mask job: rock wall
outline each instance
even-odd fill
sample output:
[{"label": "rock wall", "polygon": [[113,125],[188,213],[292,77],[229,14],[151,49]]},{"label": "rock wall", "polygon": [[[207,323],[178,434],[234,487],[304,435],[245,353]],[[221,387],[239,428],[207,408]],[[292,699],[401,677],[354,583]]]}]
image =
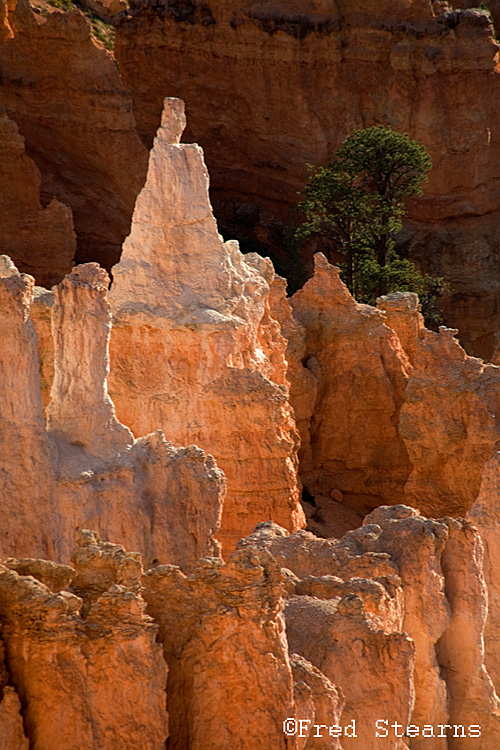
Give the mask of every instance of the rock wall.
[{"label": "rock wall", "polygon": [[[15,217],[24,205],[20,231],[16,231],[17,244],[4,245],[4,232],[8,238],[9,223],[2,222],[0,233],[2,252],[14,251],[13,258],[23,264],[21,270],[35,273],[38,285],[52,284],[62,279],[74,255],[69,206],[72,210],[77,241],[76,258],[78,262],[97,261],[108,268],[119,259],[121,244],[128,231],[135,199],[144,181],[148,154],[136,133],[129,92],[125,89],[112,56],[91,41],[89,21],[80,13],[52,13],[40,17],[31,11],[28,0],[3,4],[4,25],[0,41],[0,65],[2,72],[0,87],[0,104],[16,124],[25,141],[27,153],[41,172],[40,198],[45,210],[41,213],[36,205],[38,176],[33,179],[34,165],[20,179],[24,197],[17,209]],[[37,232],[36,245],[31,250],[24,245]],[[27,208],[38,209],[39,218],[30,217]],[[28,197],[35,191],[35,195],[28,207]],[[41,261],[50,267],[38,268]]]},{"label": "rock wall", "polygon": [[[184,123],[182,103],[168,98],[121,262],[115,268],[111,295],[107,273],[95,263],[79,264],[52,292],[39,288],[5,256],[0,256],[0,499],[0,745],[8,750],[111,750],[132,748],[182,750],[254,750],[259,744],[281,750],[431,750],[494,750],[500,742],[499,660],[500,582],[498,574],[499,368],[467,356],[450,329],[425,330],[415,295],[401,293],[379,299],[379,309],[356,304],[325,257],[316,256],[316,275],[289,302],[270,262],[255,255],[242,256],[236,243],[221,241],[208,199],[208,181],[200,147],[178,143]],[[301,468],[310,527],[327,539],[299,529],[305,520],[300,506],[294,409],[302,439]],[[218,537],[233,554],[222,559]]]},{"label": "rock wall", "polygon": [[261,523],[226,562],[206,556],[188,577],[175,565],[160,565],[143,573],[140,556],[115,544],[100,541],[95,531],[80,530],[70,566],[34,559],[6,559],[0,566],[0,617],[5,658],[2,668],[1,734],[10,750],[48,750],[87,747],[91,750],[140,747],[150,750],[166,747],[211,750],[252,750],[264,740],[281,750],[372,750],[375,744],[383,750],[471,750],[492,750],[500,740],[499,701],[484,663],[483,639],[487,598],[482,566],[482,544],[478,532],[464,519],[427,520],[412,508],[401,506],[377,508],[360,528],[339,540],[322,540],[303,530],[292,534],[271,522]]},{"label": "rock wall", "polygon": [[351,130],[381,123],[409,135],[428,147],[434,166],[423,196],[409,205],[410,223],[401,239],[422,266],[447,277],[451,286],[444,306],[448,324],[458,328],[469,353],[490,357],[500,325],[498,301],[500,271],[496,249],[500,232],[498,155],[500,121],[496,104],[500,82],[496,67],[498,49],[486,10],[441,11],[428,0],[353,3],[341,0],[331,3],[304,0],[296,3],[194,2],[183,4],[153,0],[135,0],[117,28],[116,51],[126,85],[132,90],[139,131],[149,145],[157,128],[165,95],[185,99],[191,127],[186,137],[203,145],[212,179],[214,211],[232,237],[237,235],[255,247],[283,248],[290,211],[307,179],[307,164],[326,164]]},{"label": "rock wall", "polygon": [[40,202],[41,175],[35,163],[26,155],[24,139],[20,135],[16,124],[3,112],[0,116],[0,178],[3,186],[0,199],[1,250],[14,259],[22,271],[34,275],[41,286],[50,286],[58,281],[71,270],[76,249],[71,209],[54,198],[45,209]]},{"label": "rock wall", "polygon": [[500,456],[498,452],[489,462],[485,469],[479,494],[477,499],[467,515],[468,520],[479,530],[484,546],[484,573],[488,594],[488,609],[476,614],[476,621],[481,618],[486,618],[484,648],[485,646],[485,663],[497,690],[500,694],[500,658],[495,645],[499,636],[500,608],[500,579],[498,575],[499,568],[498,525],[498,495],[500,487]]},{"label": "rock wall", "polygon": [[227,552],[263,518],[271,518],[293,531],[305,523],[300,503],[296,475],[298,438],[288,397],[284,341],[277,322],[269,314],[269,285],[274,275],[272,264],[256,255],[242,256],[235,242],[222,243],[208,199],[208,177],[199,146],[178,143],[185,123],[182,101],[167,98],[162,122],[151,153],[146,184],[136,202],[131,233],[125,242],[120,263],[112,269],[114,280],[110,296],[113,313],[110,390],[119,418],[138,435],[160,426],[174,443],[197,444],[213,454],[227,477],[228,488],[219,538]]},{"label": "rock wall", "polygon": [[193,750],[218,750],[222,748],[255,747],[265,738],[270,747],[282,750],[293,746],[283,732],[283,719],[293,715],[293,682],[284,631],[281,572],[275,560],[269,554],[250,551],[235,552],[225,564],[213,559],[202,560],[194,575],[187,578],[177,568],[161,566],[149,572],[144,583],[144,593],[149,612],[160,625],[159,637],[164,647],[165,658],[170,667],[168,687],[171,722],[170,747],[176,750],[188,747]]}]

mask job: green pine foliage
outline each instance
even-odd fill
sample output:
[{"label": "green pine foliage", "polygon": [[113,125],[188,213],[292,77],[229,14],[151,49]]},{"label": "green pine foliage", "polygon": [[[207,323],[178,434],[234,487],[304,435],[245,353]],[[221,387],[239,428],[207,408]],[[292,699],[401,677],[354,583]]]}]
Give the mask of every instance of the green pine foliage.
[{"label": "green pine foliage", "polygon": [[345,140],[331,164],[326,167],[310,168],[311,173],[298,209],[306,217],[296,233],[299,239],[315,236],[322,237],[326,248],[344,257],[346,261],[341,265],[343,278],[353,295],[359,301],[374,304],[378,296],[395,291],[413,291],[419,295],[426,321],[434,327],[441,321],[435,301],[444,287],[443,280],[421,273],[412,262],[399,256],[396,250],[395,237],[402,227],[402,220],[405,214],[404,199],[422,193],[421,185],[431,167],[431,159],[425,148],[407,137],[381,125],[362,130],[357,130]]}]

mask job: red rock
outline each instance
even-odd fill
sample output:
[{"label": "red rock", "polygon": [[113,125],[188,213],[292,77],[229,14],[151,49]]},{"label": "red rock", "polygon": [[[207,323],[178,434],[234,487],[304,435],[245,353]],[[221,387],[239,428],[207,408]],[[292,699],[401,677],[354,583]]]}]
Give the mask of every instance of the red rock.
[{"label": "red rock", "polygon": [[[54,383],[47,411],[49,428],[47,432],[40,396],[36,334],[29,316],[33,295],[33,277],[20,274],[4,255],[0,263],[0,306],[1,324],[0,368],[4,398],[0,402],[0,466],[0,488],[5,516],[0,552],[1,556],[30,557],[37,554],[64,561],[69,559],[72,537],[80,527],[92,524],[105,538],[114,538],[141,552],[148,564],[174,562],[189,571],[201,555],[219,553],[214,535],[219,527],[226,481],[212,458],[195,446],[175,449],[160,431],[135,440],[129,430],[117,421],[106,387],[110,317],[106,296],[108,277],[95,263],[77,267],[55,292],[54,315]],[[82,356],[89,366],[82,367]]]},{"label": "red rock", "polygon": [[494,683],[497,693],[500,694],[500,656],[496,645],[500,636],[500,577],[498,573],[500,566],[498,539],[498,493],[500,489],[500,463],[498,452],[486,465],[478,497],[467,515],[467,519],[478,529],[484,546],[484,574],[488,595],[487,613],[483,610],[477,618],[482,620],[486,616],[484,639],[485,655],[485,665]]},{"label": "red rock", "polygon": [[[99,261],[108,267],[118,259],[122,242],[128,231],[134,203],[145,177],[147,154],[137,135],[131,109],[131,99],[122,82],[112,56],[91,41],[89,21],[80,13],[51,13],[44,17],[33,14],[26,0],[18,0],[8,12],[10,37],[0,42],[0,64],[3,76],[0,85],[0,101],[24,138],[27,151],[42,174],[41,199],[45,206],[54,197],[72,209],[78,242],[77,261]],[[68,221],[69,211],[56,203],[46,209],[62,225],[64,220]],[[69,267],[60,268],[65,257],[54,261],[50,284],[60,280]],[[38,284],[45,284],[48,277],[40,278],[35,273]]]},{"label": "red rock", "polygon": [[[301,453],[301,479],[314,498],[326,497],[324,505],[338,504],[331,497],[331,492],[341,492],[345,503],[361,518],[370,509],[382,503],[394,503],[403,498],[404,487],[410,469],[406,449],[397,427],[411,366],[396,334],[385,323],[384,317],[371,307],[356,303],[338,276],[338,270],[328,264],[323,256],[315,255],[316,268],[314,277],[291,298],[294,319],[304,330],[305,344],[298,356],[288,348],[288,353],[294,364],[288,372],[292,383],[291,402],[295,408],[295,394],[300,393],[303,364],[316,382],[316,397],[312,415],[308,421],[298,419],[302,442],[307,451],[303,463]],[[302,401],[299,395],[298,414],[303,412]],[[296,333],[289,328],[292,342]]]},{"label": "red rock", "polygon": [[468,356],[455,338],[456,331],[440,327],[439,334],[425,329],[415,295],[397,294],[380,299],[379,306],[386,311],[388,323],[398,335],[412,363],[412,371],[407,385],[399,418],[398,432],[404,440],[412,467],[405,488],[405,502],[420,509],[429,516],[465,514],[477,498],[485,466],[494,455],[500,443],[500,402],[498,396],[499,368]]},{"label": "red rock", "polygon": [[[290,659],[294,683],[294,700],[295,704],[294,717],[297,721],[304,720],[305,738],[297,737],[297,750],[341,750],[341,740],[325,729],[333,725],[340,725],[341,716],[345,703],[342,693],[324,674],[305,659],[297,654],[293,654]],[[321,729],[317,730],[315,725],[320,725]]]},{"label": "red rock", "polygon": [[0,197],[0,239],[2,251],[12,257],[22,272],[30,273],[36,277],[40,285],[50,286],[60,280],[72,267],[76,246],[71,209],[54,198],[44,209],[40,202],[41,177],[39,170],[31,158],[26,155],[24,141],[15,124],[4,113],[0,115],[0,177],[3,187]]},{"label": "red rock", "polygon": [[0,741],[4,750],[29,750],[29,743],[24,733],[20,709],[21,708],[19,699],[13,687],[9,686],[4,686],[3,695],[0,705]]},{"label": "red rock", "polygon": [[170,746],[175,750],[188,747],[192,750],[232,750],[236,747],[252,749],[264,742],[277,750],[297,747],[283,732],[283,720],[294,716],[292,673],[288,659],[282,612],[282,580],[279,567],[269,553],[250,550],[233,553],[226,564],[206,557],[192,576],[186,577],[174,566],[161,566],[148,572],[144,580],[144,596],[148,604],[148,611],[160,625],[159,636],[169,668],[168,707],[170,718]]},{"label": "red rock", "polygon": [[[276,307],[276,314],[284,321],[290,340],[288,347],[291,405],[297,404],[298,424],[304,449],[300,454],[301,479],[316,505],[307,504],[310,529],[338,537],[359,524],[367,511],[382,503],[393,505],[402,500],[429,516],[466,514],[478,496],[484,469],[500,444],[500,402],[498,398],[499,368],[468,356],[454,337],[456,331],[442,327],[438,334],[425,328],[414,293],[395,293],[378,299],[379,316],[374,308],[356,303],[338,276],[338,271],[317,255],[315,276],[291,298],[295,327],[289,324],[284,303]],[[337,493],[342,493],[342,506],[336,501]],[[307,369],[309,382],[303,377]]]}]

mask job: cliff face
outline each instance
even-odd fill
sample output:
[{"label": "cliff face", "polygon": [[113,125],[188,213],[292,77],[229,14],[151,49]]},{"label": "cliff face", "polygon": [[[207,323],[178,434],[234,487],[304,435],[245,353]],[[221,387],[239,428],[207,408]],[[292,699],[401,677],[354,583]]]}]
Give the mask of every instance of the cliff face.
[{"label": "cliff face", "polygon": [[40,201],[41,176],[37,166],[26,154],[24,141],[15,123],[11,121],[4,112],[0,116],[0,176],[3,188],[0,197],[1,250],[15,259],[20,269],[35,276],[40,285],[49,286],[58,281],[72,268],[76,247],[71,209],[54,198],[46,208],[42,208]]},{"label": "cliff face", "polygon": [[[188,577],[174,565],[161,565],[143,573],[140,556],[117,545],[100,541],[95,532],[81,530],[69,566],[34,559],[7,559],[0,567],[0,612],[5,659],[2,669],[3,699],[0,703],[1,731],[10,750],[25,750],[28,739],[33,750],[78,749],[83,741],[90,750],[111,750],[116,747],[162,748],[168,733],[168,747],[210,750],[254,749],[265,734],[274,748],[285,750],[372,750],[374,742],[383,750],[423,750],[431,745],[437,750],[470,750],[472,736],[479,750],[491,750],[500,741],[499,700],[484,664],[483,639],[487,598],[482,565],[482,544],[478,533],[466,520],[428,520],[407,506],[380,507],[357,529],[340,540],[322,540],[303,530],[292,535],[272,522],[260,524],[227,561],[205,557]],[[418,729],[404,736],[408,724]]]},{"label": "cliff face", "polygon": [[[3,252],[9,252],[25,271],[35,272],[38,284],[51,284],[60,281],[75,253],[71,229],[71,207],[78,241],[76,261],[98,261],[109,268],[118,259],[122,242],[128,231],[135,199],[144,181],[147,154],[136,133],[129,94],[124,87],[114,61],[108,53],[94,45],[90,36],[89,24],[82,14],[53,13],[43,17],[35,16],[26,0],[3,4],[4,23],[0,43],[0,66],[3,72],[0,87],[0,104],[15,123],[24,139],[28,156],[33,159],[41,174],[40,198],[45,208],[38,220],[38,227],[30,226],[30,218],[24,214],[24,225],[16,230],[17,244],[3,244],[9,225],[2,222],[0,233]],[[30,251],[24,245],[36,229],[37,245],[46,238],[45,256],[54,255],[48,270],[40,274],[40,249],[36,246]],[[22,182],[25,204],[40,179],[25,172]],[[37,193],[31,200],[32,210],[39,199]],[[23,235],[26,242],[19,247]]]},{"label": "cliff face", "polygon": [[409,225],[401,238],[421,265],[448,278],[451,290],[445,302],[446,322],[460,329],[462,342],[472,354],[490,356],[500,322],[497,302],[499,270],[496,248],[499,234],[498,149],[500,121],[496,104],[500,80],[495,68],[497,51],[487,13],[476,10],[452,11],[435,16],[429,0],[375,3],[313,2],[251,4],[238,2],[182,4],[135,0],[117,28],[116,53],[127,86],[132,90],[139,133],[150,144],[158,124],[165,94],[185,99],[191,125],[186,138],[199,142],[205,150],[212,181],[212,197],[216,214],[229,231],[237,230],[241,238],[268,247],[283,246],[285,233],[279,222],[290,223],[289,205],[294,203],[307,178],[306,164],[326,164],[351,130],[381,123],[408,134],[428,147],[434,166],[423,196],[409,205]]},{"label": "cliff face", "polygon": [[274,275],[271,263],[255,255],[243,257],[236,242],[223,242],[217,231],[208,197],[208,178],[199,146],[178,144],[185,123],[182,101],[166,99],[162,124],[151,153],[146,184],[136,202],[131,233],[125,242],[120,263],[113,270],[114,281],[110,297],[114,320],[111,342],[110,391],[120,419],[138,435],[160,426],[176,444],[196,443],[212,453],[229,481],[219,539],[229,552],[244,532],[249,532],[262,517],[271,517],[293,531],[305,524],[299,500],[296,472],[297,433],[287,395],[285,342],[269,310],[269,285]]},{"label": "cliff face", "polygon": [[[3,626],[2,634],[10,683],[22,701],[24,728],[31,747],[41,750],[58,747],[67,749],[120,747],[130,749],[140,746],[148,750],[161,750],[168,734],[165,695],[167,669],[159,646],[154,639],[158,628],[145,613],[145,601],[140,597],[141,565],[138,556],[129,556],[117,545],[100,543],[95,535],[88,532],[81,536],[73,557],[74,569],[70,569],[74,589],[53,590],[38,580],[40,561],[32,560],[31,566],[24,563],[22,575],[15,570],[24,561],[8,560],[0,569],[0,610]],[[13,750],[28,745],[22,738],[19,745],[11,745]]]},{"label": "cliff face", "polygon": [[[438,521],[425,518],[407,506],[381,507],[366,517],[362,527],[337,540],[323,540],[303,531],[291,535],[273,524],[260,524],[252,535],[239,543],[242,549],[257,548],[270,552],[287,572],[286,630],[290,648],[307,658],[344,692],[346,703],[342,719],[353,719],[362,730],[355,741],[342,737],[343,748],[373,748],[375,722],[384,715],[405,725],[475,724],[475,717],[481,716],[482,737],[478,746],[493,748],[500,735],[498,715],[499,700],[484,664],[483,632],[488,605],[483,570],[483,546],[477,530],[466,521],[447,518]],[[427,748],[431,736],[433,749],[471,748],[471,740],[452,728],[447,734],[408,735],[413,739],[402,741],[381,732],[376,746],[417,750]],[[477,518],[486,520],[478,508]]]}]

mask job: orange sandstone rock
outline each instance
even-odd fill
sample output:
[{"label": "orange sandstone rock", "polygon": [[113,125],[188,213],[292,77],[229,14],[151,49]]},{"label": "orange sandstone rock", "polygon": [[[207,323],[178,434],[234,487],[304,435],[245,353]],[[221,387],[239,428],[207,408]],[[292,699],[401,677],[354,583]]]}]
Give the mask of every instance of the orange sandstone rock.
[{"label": "orange sandstone rock", "polygon": [[53,380],[50,401],[47,408],[47,425],[50,432],[56,439],[61,436],[71,445],[80,447],[93,458],[106,459],[130,448],[133,442],[133,437],[130,431],[116,419],[114,407],[107,393],[106,383],[109,370],[108,342],[111,324],[107,294],[109,282],[109,275],[95,263],[77,266],[55,289],[55,300],[52,316],[52,331],[55,351]]},{"label": "orange sandstone rock", "polygon": [[[44,263],[50,249],[55,249],[57,233],[51,232],[50,215],[59,222],[58,235],[71,213],[57,202],[61,202],[72,208],[78,244],[77,261],[96,260],[109,267],[118,260],[122,242],[128,231],[134,203],[145,177],[147,154],[137,135],[131,109],[131,100],[110,54],[94,45],[91,39],[89,21],[80,13],[52,13],[45,16],[35,16],[26,0],[10,3],[2,1],[11,32],[0,44],[0,66],[3,72],[0,87],[0,103],[15,122],[25,140],[27,152],[42,173],[41,200],[45,206],[55,196],[57,200],[45,209],[39,221],[45,237],[50,238],[44,253]],[[52,259],[51,273],[39,278],[35,264],[22,268],[34,273],[38,284],[56,283],[68,269],[66,249],[64,257]],[[69,259],[74,255],[73,247]]]},{"label": "orange sandstone rock", "polygon": [[25,556],[36,554],[51,556],[55,551],[49,530],[56,524],[56,502],[52,492],[52,477],[51,454],[47,439],[38,384],[37,338],[29,313],[33,297],[34,280],[31,276],[19,273],[7,256],[0,256],[0,368],[2,396],[0,400],[0,486],[4,524],[0,541],[0,550],[3,557],[8,555]]},{"label": "orange sandstone rock", "polygon": [[92,524],[105,538],[114,538],[141,552],[148,564],[176,563],[188,571],[203,554],[218,554],[214,535],[220,525],[225,479],[212,458],[195,446],[175,449],[160,431],[135,440],[130,431],[117,421],[106,388],[110,315],[106,300],[107,274],[94,264],[77,267],[56,291],[54,307],[54,380],[50,402],[47,408],[50,430],[46,429],[40,397],[36,335],[29,316],[33,290],[33,277],[21,275],[5,257],[0,264],[0,313],[2,317],[0,363],[4,398],[0,401],[0,488],[5,516],[0,546],[2,556],[26,557],[37,554],[68,561],[75,530]]},{"label": "orange sandstone rock", "polygon": [[486,621],[484,637],[485,655],[485,665],[492,679],[498,694],[500,695],[500,656],[497,645],[500,634],[500,548],[498,543],[500,518],[499,520],[498,498],[500,490],[500,454],[496,453],[494,457],[486,464],[478,497],[467,515],[467,519],[478,529],[484,546],[484,576],[488,591],[487,613],[483,611],[479,617],[483,619],[486,614]]},{"label": "orange sandstone rock", "polygon": [[50,393],[54,376],[54,343],[52,335],[52,311],[54,303],[54,292],[41,287],[35,286],[33,303],[31,309],[31,318],[36,331],[38,342],[39,376],[39,382],[42,402],[44,413],[50,398]]},{"label": "orange sandstone rock", "polygon": [[[476,723],[475,717],[482,715],[482,743],[484,748],[493,747],[500,741],[499,701],[485,666],[483,643],[487,597],[484,583],[481,539],[474,528],[462,519],[443,518],[438,521],[422,518],[418,512],[403,506],[394,508],[378,508],[364,520],[366,532],[375,524],[374,532],[367,535],[365,544],[368,549],[388,551],[399,569],[405,594],[404,630],[415,640],[415,706],[411,721],[417,725],[442,723],[467,725]],[[411,749],[424,750],[427,740],[422,737],[412,739]],[[463,742],[459,739],[448,740],[452,747],[466,748],[471,739],[466,737]],[[446,740],[436,740],[434,746],[447,748]],[[378,525],[382,533],[375,531]]]},{"label": "orange sandstone rock", "polygon": [[0,739],[1,745],[4,750],[29,750],[29,742],[24,733],[22,720],[20,710],[21,706],[17,695],[13,687],[9,686],[5,686],[3,690],[3,695],[0,704]]},{"label": "orange sandstone rock", "polygon": [[[402,500],[430,516],[465,514],[477,498],[484,469],[500,444],[500,401],[498,395],[500,368],[468,356],[454,337],[456,331],[441,327],[438,334],[425,328],[415,293],[395,293],[378,299],[378,310],[355,302],[338,276],[338,271],[317,254],[315,276],[290,299],[297,326],[291,325],[284,301],[275,307],[277,316],[283,320],[291,342],[288,347],[291,403],[304,418],[298,420],[305,452],[301,466],[301,479],[312,497],[308,512],[310,528],[323,534],[341,536],[347,528],[358,525],[368,509],[382,502],[393,505]],[[305,386],[304,370],[308,371],[316,385]],[[304,408],[304,391],[307,395],[307,412]]]},{"label": "orange sandstone rock", "polygon": [[[414,701],[413,681],[414,645],[402,631],[404,609],[401,586],[396,567],[389,559],[389,554],[368,551],[356,543],[357,532],[350,532],[343,540],[322,540],[303,530],[290,535],[275,525],[269,523],[259,525],[254,533],[240,542],[239,549],[266,549],[284,566],[300,576],[294,587],[294,594],[286,600],[287,636],[291,652],[297,652],[321,670],[345,695],[346,702],[339,724],[347,725],[354,719],[357,730],[357,738],[341,737],[342,748],[373,748],[375,721],[384,715],[406,726],[410,718]],[[407,747],[390,738],[378,740],[382,748]]]},{"label": "orange sandstone rock", "polygon": [[251,244],[282,249],[291,219],[289,206],[297,204],[297,193],[307,181],[307,164],[326,165],[351,130],[381,124],[417,139],[429,150],[434,165],[422,196],[408,204],[410,221],[401,240],[423,267],[447,278],[452,288],[445,301],[448,324],[459,328],[468,351],[479,356],[491,356],[500,329],[498,236],[500,231],[498,163],[500,121],[497,104],[500,81],[497,63],[498,46],[487,13],[480,10],[434,11],[429,0],[380,2],[316,1],[258,3],[227,1],[215,3],[194,1],[183,5],[145,0],[133,0],[129,13],[123,16],[117,29],[116,53],[127,86],[132,90],[139,133],[150,144],[158,126],[164,95],[184,98],[189,114],[189,137],[203,146],[212,179],[212,197],[216,214],[226,230]]},{"label": "orange sandstone rock", "polygon": [[454,337],[457,331],[441,328],[437,334],[424,328],[415,294],[396,294],[383,297],[377,304],[386,311],[388,324],[394,329],[410,359],[412,367],[399,417],[398,431],[404,441],[412,467],[404,490],[405,502],[420,509],[429,516],[465,514],[477,498],[485,465],[494,455],[500,444],[500,401],[499,397],[500,369],[468,356]]},{"label": "orange sandstone rock", "polygon": [[[65,590],[54,593],[32,576],[23,576],[0,565],[0,612],[10,678],[23,702],[23,714],[27,735],[34,750],[76,750],[84,746],[95,750],[114,747],[159,750],[164,747],[167,731],[165,700],[166,667],[155,639],[157,628],[144,612],[145,604],[137,591],[126,586],[116,563],[117,555],[123,550],[115,545],[101,545],[95,538],[83,540],[101,560],[109,558],[109,586],[94,597],[94,584],[91,575],[81,576],[82,554],[75,556],[78,582],[85,576],[87,586],[78,586],[81,598]],[[121,555],[125,565],[128,557]]]},{"label": "orange sandstone rock", "polygon": [[[308,722],[304,724],[304,737],[297,736],[297,750],[342,750],[341,739],[326,729],[333,725],[340,725],[342,711],[345,703],[342,692],[318,669],[300,655],[292,653],[290,660],[294,682],[294,699],[295,705],[294,718]],[[316,729],[315,725],[320,725],[320,730]]]},{"label": "orange sandstone rock", "polygon": [[144,597],[148,603],[148,612],[159,625],[159,637],[169,669],[167,694],[170,719],[169,747],[175,750],[188,747],[192,750],[232,750],[236,747],[255,748],[262,744],[280,750],[296,748],[295,740],[283,733],[283,720],[294,715],[292,674],[288,658],[282,611],[282,579],[279,566],[266,551],[242,550],[235,553],[225,562],[204,557],[195,573],[186,578],[176,566],[160,566],[146,573],[144,580]]},{"label": "orange sandstone rock", "polygon": [[228,489],[219,537],[227,551],[259,521],[270,517],[293,531],[305,523],[298,497],[296,467],[297,435],[288,397],[286,381],[285,343],[269,311],[269,284],[274,276],[271,263],[256,256],[242,256],[235,242],[222,243],[208,199],[208,178],[201,149],[196,145],[182,145],[178,142],[185,123],[183,105],[178,100],[166,99],[162,122],[150,158],[147,182],[136,203],[131,233],[124,245],[121,261],[113,270],[114,279],[110,297],[113,313],[110,390],[120,421],[130,426],[136,436],[160,426],[175,443],[189,444],[194,442],[213,454],[227,477]]},{"label": "orange sandstone rock", "polygon": [[[345,692],[346,704],[341,723],[348,717],[364,727],[363,736],[373,742],[373,721],[383,716],[400,722],[418,725],[482,725],[482,738],[478,744],[486,750],[499,743],[498,698],[488,671],[497,679],[495,637],[498,627],[498,579],[494,565],[498,525],[491,513],[493,493],[484,496],[471,512],[488,535],[492,557],[483,571],[482,540],[474,527],[462,519],[425,520],[416,510],[403,506],[377,508],[367,517],[362,527],[349,532],[341,539],[318,539],[304,530],[291,534],[271,523],[260,524],[252,535],[241,541],[238,548],[268,550],[287,571],[287,634],[291,650],[303,655]],[[432,748],[470,748],[470,737],[437,737],[437,729]],[[421,735],[410,740],[411,750],[424,750],[429,740]],[[494,597],[489,610],[484,575]],[[402,635],[411,639],[413,651],[403,644]],[[379,688],[378,696],[370,692],[374,680]],[[399,697],[398,705],[390,697],[394,691]],[[365,685],[365,692],[358,694],[359,685]],[[397,689],[392,681],[397,673]]]},{"label": "orange sandstone rock", "polygon": [[[345,696],[346,702],[341,721],[345,726],[354,722],[356,733],[354,737],[342,736],[341,742],[344,749],[359,748],[366,750],[374,748],[375,722],[383,715],[406,726],[410,719],[413,700],[413,669],[414,647],[409,637],[397,632],[387,634],[369,622],[364,613],[363,600],[355,594],[348,594],[343,597],[328,601],[306,596],[291,597],[286,603],[287,635],[291,650],[300,653],[317,667],[336,685],[340,686]],[[382,748],[403,750],[406,744],[391,737],[386,739],[378,739],[377,744]]]},{"label": "orange sandstone rock", "polygon": [[[313,497],[326,497],[325,504],[336,504],[331,499],[332,491],[341,491],[345,501],[361,518],[370,509],[382,503],[394,503],[403,498],[404,488],[410,469],[406,448],[397,428],[411,366],[396,334],[385,323],[384,317],[371,307],[356,303],[338,276],[338,270],[328,264],[323,255],[315,255],[316,268],[314,277],[290,299],[294,317],[305,330],[305,343],[300,358],[316,381],[316,396],[313,413],[308,425],[303,419],[298,422],[306,434],[301,441],[309,447],[305,464],[301,469],[301,479]],[[289,370],[292,382],[291,403],[301,389],[302,365],[297,363]],[[302,414],[302,403],[299,399],[298,414]]]},{"label": "orange sandstone rock", "polygon": [[[488,609],[488,597],[483,570],[483,544],[480,536],[470,523],[461,519],[446,518],[445,522],[448,527],[448,541],[442,556],[442,567],[445,578],[445,592],[450,605],[450,624],[437,645],[436,653],[447,683],[449,699],[450,724],[470,726],[477,722],[477,717],[481,715],[481,744],[485,749],[495,746],[500,740],[500,700],[495,690],[485,662],[484,635],[488,636],[485,626]],[[470,738],[456,738],[451,744],[453,748],[466,750],[470,744]]]},{"label": "orange sandstone rock", "polygon": [[7,750],[29,750],[29,743],[24,733],[21,711],[21,706],[18,695],[13,687],[7,684],[9,677],[4,661],[4,649],[3,642],[0,640],[0,740],[1,746]]}]

